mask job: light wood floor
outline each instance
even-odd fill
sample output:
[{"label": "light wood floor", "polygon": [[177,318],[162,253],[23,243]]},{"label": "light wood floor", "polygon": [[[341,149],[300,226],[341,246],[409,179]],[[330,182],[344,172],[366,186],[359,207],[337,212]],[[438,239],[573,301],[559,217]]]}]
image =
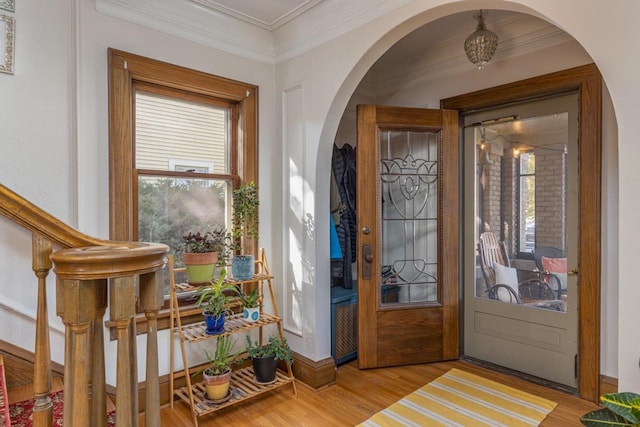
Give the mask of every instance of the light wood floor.
[{"label": "light wood floor", "polygon": [[[581,426],[578,418],[586,412],[597,409],[596,405],[562,392],[546,388],[517,378],[494,372],[466,362],[459,361],[359,371],[356,360],[338,367],[336,384],[317,390],[311,389],[298,381],[298,398],[294,398],[291,386],[287,386],[254,399],[199,418],[199,425],[203,427],[224,426],[319,426],[353,426],[364,421],[376,412],[381,410],[454,367],[470,372],[557,402],[558,406],[543,422],[542,426]],[[161,408],[162,426],[167,427],[193,426],[192,419],[188,406],[177,400],[173,409],[168,406]],[[144,426],[144,416],[142,416],[140,426]]]}]

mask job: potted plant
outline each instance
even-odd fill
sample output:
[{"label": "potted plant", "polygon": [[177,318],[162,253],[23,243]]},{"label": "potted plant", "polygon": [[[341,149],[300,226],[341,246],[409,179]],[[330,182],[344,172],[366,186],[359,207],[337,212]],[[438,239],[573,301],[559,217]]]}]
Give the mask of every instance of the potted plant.
[{"label": "potted plant", "polygon": [[182,237],[182,240],[177,248],[176,253],[181,256],[185,265],[187,276],[189,283],[196,284],[207,283],[212,280],[216,266],[222,266],[226,264],[229,254],[229,246],[231,242],[231,235],[225,229],[217,229],[203,233],[198,232],[190,232]]},{"label": "potted plant", "polygon": [[198,298],[196,305],[202,309],[206,325],[206,333],[210,335],[221,334],[224,330],[225,315],[229,312],[229,304],[234,295],[238,294],[237,287],[231,283],[225,283],[226,274],[226,270],[222,269],[219,276],[215,281],[211,281],[209,286],[203,287],[198,290],[196,294]]},{"label": "potted plant", "polygon": [[258,239],[259,235],[259,201],[257,189],[254,182],[249,182],[234,190],[232,194],[232,205],[233,209],[232,220],[232,228],[231,232],[234,248],[240,252],[232,258],[232,273],[233,277],[239,280],[246,280],[252,277],[254,273],[254,259],[253,255],[243,254],[243,241],[245,238],[250,239]]},{"label": "potted plant", "polygon": [[640,426],[640,395],[635,393],[627,392],[613,393],[601,395],[601,401],[605,407],[601,409],[590,412],[581,417],[580,421],[586,426],[590,427],[605,426]]},{"label": "potted plant", "polygon": [[260,316],[260,297],[257,286],[255,287],[248,293],[243,293],[240,295],[240,299],[243,306],[243,317],[245,321],[252,323],[256,322]]},{"label": "potted plant", "polygon": [[219,401],[226,398],[229,394],[229,388],[231,376],[231,367],[236,360],[237,353],[232,353],[233,343],[230,335],[226,335],[217,339],[216,349],[212,356],[205,348],[205,353],[209,362],[208,367],[203,370],[203,376],[208,398],[215,401]]},{"label": "potted plant", "polygon": [[251,358],[256,382],[260,384],[269,384],[276,380],[277,361],[282,360],[291,365],[293,362],[293,353],[285,339],[281,339],[272,335],[266,344],[260,346],[258,342],[252,343],[251,338],[246,335],[247,343],[246,351],[249,358]]}]

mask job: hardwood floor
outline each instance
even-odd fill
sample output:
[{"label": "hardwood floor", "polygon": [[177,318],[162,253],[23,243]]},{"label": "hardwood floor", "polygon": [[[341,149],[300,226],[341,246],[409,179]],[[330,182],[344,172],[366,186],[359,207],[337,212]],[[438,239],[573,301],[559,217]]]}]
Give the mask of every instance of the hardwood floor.
[{"label": "hardwood floor", "polygon": [[[357,360],[338,367],[336,384],[317,390],[311,389],[298,381],[298,398],[294,398],[291,387],[285,387],[257,398],[198,419],[200,427],[227,426],[319,426],[353,426],[364,421],[376,412],[386,407],[452,368],[458,368],[557,402],[558,406],[545,420],[541,426],[580,426],[579,417],[585,413],[598,408],[595,404],[580,399],[571,395],[486,369],[463,361],[458,361],[369,370],[357,370]],[[161,409],[162,425],[166,427],[193,426],[189,408],[182,402],[176,401],[173,410],[168,405]],[[144,415],[139,425],[144,427]]]}]

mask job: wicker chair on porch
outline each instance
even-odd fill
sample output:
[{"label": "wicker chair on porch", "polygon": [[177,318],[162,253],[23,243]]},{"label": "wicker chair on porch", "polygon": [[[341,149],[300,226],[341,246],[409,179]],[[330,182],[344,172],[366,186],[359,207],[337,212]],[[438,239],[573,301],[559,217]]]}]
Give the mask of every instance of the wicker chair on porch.
[{"label": "wicker chair on porch", "polygon": [[497,239],[494,233],[489,231],[481,233],[478,248],[480,259],[480,264],[487,290],[488,298],[515,304],[522,304],[523,300],[537,300],[536,306],[540,306],[539,301],[550,300],[555,300],[555,293],[545,281],[537,278],[532,278],[522,281],[518,281],[517,270],[511,267],[504,242]]}]

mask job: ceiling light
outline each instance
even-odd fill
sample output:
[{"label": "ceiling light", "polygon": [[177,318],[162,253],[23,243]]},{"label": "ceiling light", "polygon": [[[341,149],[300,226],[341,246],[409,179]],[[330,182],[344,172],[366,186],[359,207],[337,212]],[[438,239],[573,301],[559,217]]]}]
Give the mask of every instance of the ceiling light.
[{"label": "ceiling light", "polygon": [[470,35],[466,40],[464,44],[464,48],[469,61],[481,69],[488,63],[493,56],[498,46],[498,36],[493,32],[486,29],[484,21],[485,15],[481,9],[479,13],[474,15],[474,17],[478,22],[475,32]]}]

